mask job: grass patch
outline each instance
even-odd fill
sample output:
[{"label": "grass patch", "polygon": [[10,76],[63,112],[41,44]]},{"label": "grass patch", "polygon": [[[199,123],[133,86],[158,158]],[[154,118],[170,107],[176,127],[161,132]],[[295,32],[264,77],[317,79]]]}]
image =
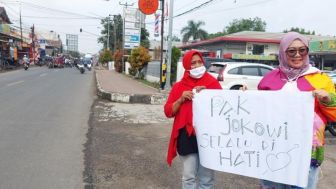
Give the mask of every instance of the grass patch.
[{"label": "grass patch", "polygon": [[159,82],[151,82],[144,79],[136,78],[134,76],[125,74],[126,73],[121,73],[124,75],[130,78],[138,81],[148,86],[158,89],[160,89],[160,85]]},{"label": "grass patch", "polygon": [[160,86],[159,82],[150,82],[146,80],[142,79],[137,79],[138,81],[144,84],[152,87],[158,89],[160,88]]}]

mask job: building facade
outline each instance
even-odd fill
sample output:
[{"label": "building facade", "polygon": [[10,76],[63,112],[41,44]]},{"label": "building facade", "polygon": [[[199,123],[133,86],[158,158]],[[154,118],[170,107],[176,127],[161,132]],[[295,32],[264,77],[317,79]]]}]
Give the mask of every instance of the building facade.
[{"label": "building facade", "polygon": [[[237,61],[254,62],[263,63],[275,66],[279,64],[277,59],[279,50],[279,46],[281,38],[286,34],[284,33],[258,32],[254,31],[244,31],[211,39],[184,44],[178,47],[184,51],[192,49],[197,49],[211,57],[217,58],[221,58],[232,59]],[[314,41],[329,40],[333,40],[336,38],[327,36],[306,35],[310,42]],[[312,60],[316,61],[320,69],[323,67],[321,60],[316,58],[312,56]]]},{"label": "building facade", "polygon": [[78,35],[70,34],[66,34],[66,41],[67,51],[79,52],[78,51]]}]

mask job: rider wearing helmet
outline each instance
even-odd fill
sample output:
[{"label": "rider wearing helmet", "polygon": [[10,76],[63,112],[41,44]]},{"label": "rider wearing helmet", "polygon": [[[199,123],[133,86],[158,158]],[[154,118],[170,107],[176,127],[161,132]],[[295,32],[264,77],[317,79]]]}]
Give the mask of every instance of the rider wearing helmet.
[{"label": "rider wearing helmet", "polygon": [[24,55],[23,60],[24,65],[25,64],[29,64],[30,63],[28,58],[27,55]]}]

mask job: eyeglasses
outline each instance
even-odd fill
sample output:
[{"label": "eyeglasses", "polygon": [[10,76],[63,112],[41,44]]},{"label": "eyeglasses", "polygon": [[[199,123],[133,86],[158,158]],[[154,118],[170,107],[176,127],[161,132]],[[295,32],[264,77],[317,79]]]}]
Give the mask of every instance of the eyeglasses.
[{"label": "eyeglasses", "polygon": [[308,54],[309,50],[309,48],[307,47],[302,47],[298,48],[289,48],[286,50],[286,54],[290,57],[295,57],[298,52],[300,56],[306,56]]},{"label": "eyeglasses", "polygon": [[201,60],[195,60],[190,62],[192,63],[190,64],[203,64],[203,61]]}]

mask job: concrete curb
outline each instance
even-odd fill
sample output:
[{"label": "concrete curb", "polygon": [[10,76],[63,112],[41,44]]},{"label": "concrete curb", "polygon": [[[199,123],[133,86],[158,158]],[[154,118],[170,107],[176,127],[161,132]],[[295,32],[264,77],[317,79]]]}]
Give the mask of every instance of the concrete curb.
[{"label": "concrete curb", "polygon": [[166,96],[167,95],[158,93],[158,94],[147,95],[141,94],[128,94],[124,93],[110,92],[104,91],[99,82],[98,75],[95,71],[96,84],[97,86],[97,94],[99,98],[108,100],[113,102],[126,103],[132,103],[149,104],[158,105],[163,104],[166,100]]}]

